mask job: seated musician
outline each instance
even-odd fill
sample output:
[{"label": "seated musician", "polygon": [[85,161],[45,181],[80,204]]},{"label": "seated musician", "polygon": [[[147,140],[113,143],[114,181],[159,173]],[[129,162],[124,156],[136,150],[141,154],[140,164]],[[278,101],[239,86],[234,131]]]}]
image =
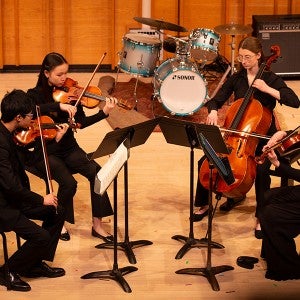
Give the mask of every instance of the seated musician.
[{"label": "seated musician", "polygon": [[[62,228],[64,223],[65,215],[64,211],[61,207],[57,205],[58,201],[57,197],[53,194],[49,194],[42,196],[30,190],[29,181],[16,150],[16,145],[13,139],[15,130],[22,128],[28,128],[32,122],[34,107],[25,92],[19,90],[15,90],[6,94],[1,103],[0,144],[0,230],[5,231],[13,231],[25,241],[21,246],[8,260],[9,274],[9,283],[4,275],[4,265],[0,269],[0,285],[8,286],[10,284],[12,290],[19,291],[29,291],[31,288],[29,284],[21,279],[20,276],[32,278],[37,277],[59,277],[65,275],[65,269],[51,267],[43,261],[53,261]],[[56,138],[57,143],[67,130],[67,123],[59,126]],[[43,221],[42,227],[30,219]]]},{"label": "seated musician", "polygon": [[[297,251],[294,239],[300,232],[300,184],[297,185],[272,188],[265,193],[264,201],[261,208],[258,212],[258,216],[261,225],[263,237],[261,255],[266,260],[267,266],[265,277],[269,279],[277,280],[300,279],[300,257]],[[278,172],[282,175],[300,182],[300,170],[294,168],[280,160],[272,149],[268,154],[269,161],[273,164]],[[272,146],[278,141],[285,137],[288,134],[282,130],[274,134],[263,149],[264,150]]]},{"label": "seated musician", "polygon": [[[206,123],[212,125],[218,125],[218,117],[217,110],[222,107],[232,94],[234,94],[234,100],[243,99],[251,84],[254,89],[253,97],[261,103],[262,107],[266,108],[272,113],[271,122],[267,135],[271,135],[277,131],[273,111],[277,103],[281,105],[285,105],[296,108],[300,107],[300,102],[296,94],[286,84],[281,78],[271,71],[264,71],[260,79],[255,79],[261,65],[264,60],[264,56],[261,43],[256,37],[246,37],[240,43],[238,49],[238,60],[240,63],[240,70],[228,78],[216,95],[206,105],[209,112]],[[267,159],[263,164],[257,165],[255,183],[256,203],[258,208],[263,199],[264,192],[270,188],[270,178],[269,171],[271,163]],[[193,213],[193,222],[201,221],[208,213],[208,190],[204,187],[198,179],[195,201],[195,206],[199,208]],[[220,209],[227,212],[245,197],[242,197],[238,199],[228,198],[226,202],[221,205]],[[258,219],[255,228],[255,236],[261,239],[261,231]],[[256,153],[260,153],[263,146],[266,142],[261,138],[256,149]],[[200,170],[201,165],[204,158],[201,158],[198,165]]]}]

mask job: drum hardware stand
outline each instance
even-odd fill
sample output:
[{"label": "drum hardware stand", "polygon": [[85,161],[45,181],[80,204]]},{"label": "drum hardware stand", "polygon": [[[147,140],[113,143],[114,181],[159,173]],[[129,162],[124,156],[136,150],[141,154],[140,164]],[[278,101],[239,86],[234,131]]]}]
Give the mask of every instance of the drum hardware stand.
[{"label": "drum hardware stand", "polygon": [[[207,278],[211,286],[214,291],[219,291],[220,289],[217,279],[216,280],[215,275],[224,272],[235,269],[231,266],[227,265],[212,267],[211,258],[211,251],[212,245],[211,241],[212,235],[212,220],[213,216],[212,197],[213,179],[212,174],[214,167],[216,167],[221,176],[225,179],[224,175],[228,179],[225,181],[229,184],[234,183],[234,178],[230,176],[233,173],[227,171],[225,167],[217,156],[213,149],[201,132],[198,135],[199,139],[198,139],[205,154],[208,159],[209,163],[209,211],[208,215],[207,246],[207,260],[205,268],[187,268],[179,270],[174,273],[179,274],[201,275]],[[223,143],[225,141],[219,140]]]},{"label": "drum hardware stand", "polygon": [[141,70],[144,66],[143,59],[142,61],[143,57],[141,54],[141,60],[137,62],[138,73],[137,76],[135,85],[134,94],[135,103],[134,110],[138,111],[137,110],[137,105],[138,101],[137,96],[137,87],[139,79],[140,75],[141,77],[140,72]]},{"label": "drum hardware stand", "polygon": [[231,75],[235,73],[235,71],[236,71],[234,62],[235,58],[235,35],[231,35],[232,40],[231,41],[230,46],[231,44]]}]

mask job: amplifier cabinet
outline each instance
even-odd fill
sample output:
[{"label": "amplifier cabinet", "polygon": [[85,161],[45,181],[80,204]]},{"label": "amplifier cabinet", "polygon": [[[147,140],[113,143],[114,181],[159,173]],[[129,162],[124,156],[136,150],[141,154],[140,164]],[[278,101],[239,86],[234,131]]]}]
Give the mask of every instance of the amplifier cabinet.
[{"label": "amplifier cabinet", "polygon": [[270,49],[272,45],[278,45],[280,48],[281,56],[271,67],[272,71],[283,77],[300,77],[300,72],[300,15],[252,15],[253,36],[260,38],[265,56],[270,56]]}]

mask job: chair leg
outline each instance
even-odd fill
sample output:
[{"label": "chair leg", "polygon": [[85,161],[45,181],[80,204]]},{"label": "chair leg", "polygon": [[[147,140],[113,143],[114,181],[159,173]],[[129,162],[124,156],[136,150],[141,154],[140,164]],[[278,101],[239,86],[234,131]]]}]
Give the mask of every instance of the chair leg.
[{"label": "chair leg", "polygon": [[2,236],[3,241],[3,245],[4,263],[4,279],[6,280],[7,284],[7,290],[11,290],[9,270],[8,261],[8,254],[7,243],[6,234],[4,232],[0,232],[0,233]]}]

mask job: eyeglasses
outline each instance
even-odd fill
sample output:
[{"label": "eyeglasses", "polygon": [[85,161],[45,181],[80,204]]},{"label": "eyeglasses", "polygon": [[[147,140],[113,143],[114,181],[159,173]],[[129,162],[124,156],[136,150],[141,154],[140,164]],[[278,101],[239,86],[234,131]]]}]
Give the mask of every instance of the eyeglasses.
[{"label": "eyeglasses", "polygon": [[24,115],[27,116],[32,119],[34,115],[33,113],[29,113]]},{"label": "eyeglasses", "polygon": [[250,61],[255,55],[256,57],[255,53],[254,55],[244,55],[246,56],[239,55],[238,54],[237,59],[239,62],[243,62],[243,60],[248,61]]}]

